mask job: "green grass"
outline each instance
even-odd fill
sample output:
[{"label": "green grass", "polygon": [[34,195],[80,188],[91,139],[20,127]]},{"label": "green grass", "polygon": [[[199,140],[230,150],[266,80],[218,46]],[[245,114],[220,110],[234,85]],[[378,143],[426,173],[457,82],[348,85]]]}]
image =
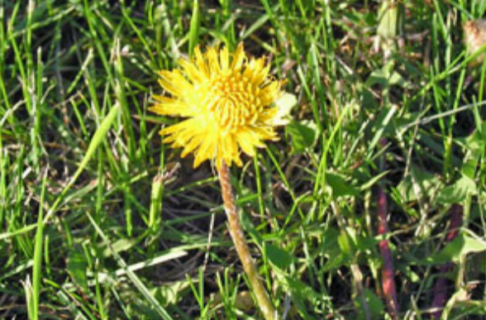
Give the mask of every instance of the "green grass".
[{"label": "green grass", "polygon": [[[390,232],[387,236],[393,253],[401,319],[430,319],[434,285],[442,264],[451,262],[445,319],[484,319],[486,315],[486,219],[483,212],[486,202],[486,132],[483,93],[486,64],[468,68],[469,58],[463,43],[462,23],[485,14],[486,1],[401,1],[390,11],[373,1],[282,0],[240,1],[235,0],[57,1],[0,1],[0,319],[261,319],[227,231],[217,177],[208,163],[194,171],[191,159],[180,160],[180,152],[163,145],[157,131],[175,120],[148,113],[152,93],[162,93],[157,83],[157,70],[175,68],[177,59],[190,57],[194,47],[222,43],[233,49],[242,41],[250,55],[270,57],[274,77],[287,79],[285,90],[296,97],[291,123],[280,131],[280,139],[253,159],[246,157],[243,168],[232,168],[233,183],[247,236],[262,277],[281,315],[291,319],[388,319],[381,291],[381,257],[378,249],[376,189],[381,185],[387,194]],[[461,230],[456,240],[446,243],[451,205],[460,204],[464,212]]]}]

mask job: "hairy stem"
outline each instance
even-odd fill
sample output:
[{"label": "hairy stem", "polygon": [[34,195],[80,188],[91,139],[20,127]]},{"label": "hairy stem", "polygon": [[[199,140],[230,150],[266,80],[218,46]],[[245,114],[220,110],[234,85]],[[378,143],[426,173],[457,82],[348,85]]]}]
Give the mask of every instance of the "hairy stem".
[{"label": "hairy stem", "polygon": [[230,181],[230,177],[227,165],[224,162],[219,170],[219,175],[224,206],[228,221],[230,233],[245,272],[250,283],[260,309],[266,320],[273,320],[277,319],[277,315],[268,295],[259,278],[258,271],[252,258],[246,241],[243,232],[237,211]]}]

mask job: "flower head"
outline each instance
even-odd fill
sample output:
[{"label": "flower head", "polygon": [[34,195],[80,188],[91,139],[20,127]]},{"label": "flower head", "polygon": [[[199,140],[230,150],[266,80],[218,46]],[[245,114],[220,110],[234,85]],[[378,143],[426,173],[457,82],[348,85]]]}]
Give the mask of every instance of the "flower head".
[{"label": "flower head", "polygon": [[160,84],[170,96],[154,96],[156,103],[150,110],[158,114],[186,118],[179,123],[165,128],[159,133],[165,137],[164,142],[171,143],[173,148],[183,148],[182,158],[191,153],[195,155],[194,168],[206,160],[214,161],[218,169],[224,162],[229,166],[233,162],[241,166],[240,150],[253,157],[257,148],[265,147],[264,140],[277,140],[274,127],[282,123],[281,114],[273,104],[281,95],[281,82],[269,78],[269,67],[264,58],[248,59],[241,43],[234,54],[230,55],[227,46],[222,49],[210,47],[204,54],[196,47],[194,60],[183,60],[179,62],[180,68],[172,71],[160,71]]}]

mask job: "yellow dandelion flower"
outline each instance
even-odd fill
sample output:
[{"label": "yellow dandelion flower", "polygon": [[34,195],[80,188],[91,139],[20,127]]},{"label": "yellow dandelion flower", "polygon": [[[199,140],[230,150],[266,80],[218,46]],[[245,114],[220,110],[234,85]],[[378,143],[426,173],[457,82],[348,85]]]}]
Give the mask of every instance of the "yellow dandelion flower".
[{"label": "yellow dandelion flower", "polygon": [[257,59],[248,59],[241,43],[231,58],[227,46],[222,49],[210,47],[204,54],[196,47],[194,60],[181,60],[179,64],[180,68],[172,71],[160,71],[160,84],[170,96],[153,96],[156,103],[150,110],[161,115],[187,118],[179,123],[165,128],[159,132],[165,137],[164,142],[171,143],[173,148],[183,148],[182,158],[193,152],[195,157],[194,168],[206,160],[215,161],[218,170],[224,162],[229,166],[233,162],[241,166],[240,150],[252,157],[257,148],[265,147],[264,140],[277,140],[275,126],[282,124],[282,114],[273,103],[281,96],[281,81],[272,80],[269,76],[270,67],[263,58]]}]

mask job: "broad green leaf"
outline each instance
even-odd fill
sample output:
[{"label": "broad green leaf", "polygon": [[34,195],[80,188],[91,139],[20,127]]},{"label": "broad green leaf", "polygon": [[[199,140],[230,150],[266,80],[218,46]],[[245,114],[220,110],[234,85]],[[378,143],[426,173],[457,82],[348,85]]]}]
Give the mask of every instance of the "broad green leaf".
[{"label": "broad green leaf", "polygon": [[291,255],[286,251],[272,244],[266,244],[265,247],[266,253],[269,260],[273,265],[281,269],[285,269],[285,268],[289,267],[294,260],[294,257]]},{"label": "broad green leaf", "polygon": [[461,173],[465,176],[472,178],[474,178],[476,171],[476,169],[481,160],[483,151],[486,143],[485,134],[484,128],[477,128],[469,137],[465,138],[458,138],[454,141],[458,143],[467,151],[462,160],[463,162],[461,169]]},{"label": "broad green leaf", "polygon": [[277,269],[276,270],[275,275],[285,290],[286,292],[290,292],[290,296],[292,300],[293,304],[297,305],[297,309],[304,319],[312,320],[315,318],[308,314],[306,310],[306,301],[308,301],[311,305],[315,305],[322,299],[320,295],[310,286],[296,278],[288,275]]},{"label": "broad green leaf", "polygon": [[338,238],[338,243],[341,250],[346,256],[350,257],[353,255],[354,251],[354,245],[346,232],[341,232]]},{"label": "broad green leaf", "polygon": [[340,234],[339,230],[333,227],[329,227],[325,230],[320,232],[322,244],[321,245],[321,250],[323,254],[337,254],[336,249],[339,253],[340,250],[338,244],[338,238]]},{"label": "broad green leaf", "polygon": [[454,240],[447,244],[443,250],[437,254],[425,260],[427,263],[436,264],[441,264],[447,262],[459,262],[461,257],[470,253],[474,253],[486,251],[486,242],[476,238],[464,233],[460,233]]},{"label": "broad green leaf", "polygon": [[[486,310],[485,306],[484,301],[475,301],[470,298],[470,294],[469,290],[464,287],[460,287],[455,291],[449,299],[445,307],[442,314],[441,319],[468,319],[472,318],[465,315],[480,314],[485,314]],[[462,316],[459,317],[457,313],[461,311],[461,308],[463,312],[468,311]],[[483,317],[479,318],[479,317],[473,319],[483,319]]]},{"label": "broad green leaf", "polygon": [[86,275],[87,273],[88,264],[83,250],[76,246],[70,249],[68,254],[67,263],[67,270],[69,274],[70,274],[74,281],[78,286],[82,287],[85,292],[89,292],[88,284]]},{"label": "broad green leaf", "polygon": [[453,184],[447,187],[440,190],[436,200],[441,204],[451,204],[463,202],[468,197],[477,194],[476,183],[471,179],[464,175]]},{"label": "broad green leaf", "polygon": [[316,136],[317,131],[317,127],[314,122],[308,120],[300,122],[292,121],[286,127],[286,131],[291,137],[292,149],[292,153],[299,154],[303,153],[309,148],[313,146]]},{"label": "broad green leaf", "polygon": [[359,193],[358,189],[357,189],[348,183],[343,176],[336,173],[327,172],[326,175],[326,180],[327,182],[331,187],[333,191],[333,196],[337,198],[337,197],[346,196],[355,196],[359,194]]},{"label": "broad green leaf", "polygon": [[[444,315],[451,313],[450,319],[484,319],[486,315],[486,304],[481,300],[472,300],[470,297],[470,293],[466,288],[461,288],[448,300],[452,303],[448,303],[444,311],[443,315],[443,319],[447,319]],[[474,315],[483,317],[472,317]]]},{"label": "broad green leaf", "polygon": [[330,259],[328,261],[321,270],[323,272],[334,270],[340,267],[347,261],[348,255],[344,254],[340,246],[340,239],[341,233],[339,230],[330,227],[322,233],[321,238],[322,243],[320,247],[321,253],[324,256],[328,257]]},{"label": "broad green leaf", "polygon": [[407,83],[405,79],[397,72],[393,72],[389,75],[387,75],[387,72],[381,69],[380,69],[371,73],[369,77],[366,82],[367,86],[370,87],[377,84],[385,87],[394,85],[399,86],[405,88],[409,87],[409,83]]},{"label": "broad green leaf", "polygon": [[152,294],[162,305],[162,306],[167,307],[171,305],[176,305],[183,296],[183,293],[185,289],[189,288],[189,283],[186,279],[168,284],[150,290]]},{"label": "broad green leaf", "polygon": [[112,244],[111,248],[106,247],[103,252],[103,256],[106,257],[110,256],[114,253],[110,250],[112,249],[117,253],[118,253],[129,250],[131,248],[136,245],[138,241],[135,239],[129,239],[123,238],[118,240]]},{"label": "broad green leaf", "polygon": [[414,166],[411,167],[412,172],[413,173],[407,176],[401,181],[397,187],[397,189],[404,203],[413,202],[424,199],[431,196],[436,193],[436,190],[442,186],[442,185],[438,177],[426,171]]},{"label": "broad green leaf", "polygon": [[[384,306],[382,300],[376,296],[373,292],[368,289],[364,289],[364,294],[366,302],[368,306],[368,310],[370,311],[371,315],[371,319],[383,319]],[[355,299],[358,309],[358,320],[366,319],[362,302],[362,297],[358,295]]]}]

